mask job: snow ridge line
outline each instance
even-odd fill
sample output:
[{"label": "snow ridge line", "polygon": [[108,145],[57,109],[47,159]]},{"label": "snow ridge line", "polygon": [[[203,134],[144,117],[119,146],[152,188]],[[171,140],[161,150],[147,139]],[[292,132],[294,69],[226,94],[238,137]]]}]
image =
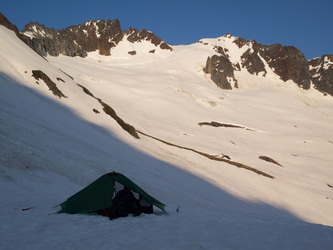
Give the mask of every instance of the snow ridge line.
[{"label": "snow ridge line", "polygon": [[226,159],[216,157],[216,156],[201,152],[194,149],[181,146],[168,142],[158,138],[144,133],[138,130],[135,131],[140,134],[153,139],[161,142],[170,146],[176,147],[194,152],[208,158],[212,160],[225,162],[231,165],[233,165],[239,168],[242,168],[253,172],[259,175],[261,175],[269,178],[274,179],[275,177],[264,172],[254,168],[241,163]]}]

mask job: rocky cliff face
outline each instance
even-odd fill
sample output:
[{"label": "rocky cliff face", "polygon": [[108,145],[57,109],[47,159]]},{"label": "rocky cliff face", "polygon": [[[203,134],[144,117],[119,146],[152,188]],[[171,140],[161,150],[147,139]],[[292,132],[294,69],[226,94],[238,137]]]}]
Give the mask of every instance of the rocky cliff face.
[{"label": "rocky cliff face", "polygon": [[57,56],[61,54],[69,56],[78,56],[85,57],[88,52],[99,50],[101,55],[110,55],[110,49],[118,43],[121,38],[122,31],[118,20],[108,21],[101,20],[97,22],[93,21],[87,22],[81,25],[75,26],[71,26],[65,29],[59,30],[55,30],[52,28],[48,28],[37,23],[30,23],[25,26],[21,33],[26,36],[26,40],[35,51],[45,56],[48,54],[52,56]]},{"label": "rocky cliff face", "polygon": [[313,84],[316,89],[322,92],[329,94],[333,97],[333,55],[324,55],[324,56],[320,58],[316,58],[309,61],[310,69],[310,77]]},{"label": "rocky cliff face", "polygon": [[[265,45],[260,44],[253,40],[249,41],[239,38],[232,37],[229,33],[222,38],[225,40],[229,39],[233,44],[237,46],[238,51],[242,51],[242,55],[238,58],[237,62],[231,63],[230,59],[231,55],[229,48],[222,45],[214,46],[217,55],[207,58],[205,72],[211,74],[212,81],[218,86],[224,89],[232,89],[232,87],[228,82],[232,78],[236,83],[234,87],[237,87],[237,80],[234,76],[234,71],[238,71],[245,68],[250,74],[265,76],[267,73],[267,66],[284,81],[292,80],[300,87],[304,89],[309,89],[312,83],[317,90],[333,96],[333,55],[328,55],[307,61],[303,54],[296,48],[292,46],[283,46],[279,44]],[[224,43],[227,45],[230,47],[230,43]]]},{"label": "rocky cliff face", "polygon": [[265,76],[267,73],[265,66],[261,58],[260,59],[260,54],[261,46],[256,41],[253,41],[244,43],[242,44],[251,44],[251,48],[247,49],[245,53],[241,56],[241,64],[243,68],[246,68],[249,73],[256,75],[261,75]]},{"label": "rocky cliff face", "polygon": [[260,56],[264,59],[269,66],[283,81],[292,80],[299,86],[305,89],[310,89],[310,82],[309,65],[303,54],[296,48],[292,46],[282,46],[279,44],[275,44],[273,45],[259,45],[259,52]]},{"label": "rocky cliff face", "polygon": [[172,51],[172,48],[160,38],[153,33],[144,29],[139,31],[137,29],[129,28],[128,30],[124,32],[124,35],[128,35],[127,40],[131,42],[132,43],[146,41],[148,41],[155,45],[156,47],[160,47],[162,49],[168,50]]},{"label": "rocky cliff face", "polygon": [[87,56],[87,52],[95,51],[98,50],[101,55],[109,56],[111,48],[116,47],[119,42],[126,37],[128,41],[133,43],[145,40],[150,42],[156,46],[160,46],[161,49],[167,49],[172,50],[170,46],[165,43],[161,39],[151,32],[144,30],[139,31],[131,28],[126,31],[122,31],[120,26],[119,19],[113,20],[103,20],[86,22],[81,25],[73,26],[60,30],[55,30],[36,23],[30,23],[25,26],[21,33],[25,36],[26,41],[34,50],[43,55],[57,56],[61,54],[69,56],[79,56],[83,57]]},{"label": "rocky cliff face", "polygon": [[66,34],[62,31],[56,31],[53,29],[48,28],[43,25],[40,25],[36,23],[29,23],[25,28],[23,33],[25,42],[33,49],[38,53],[44,56],[50,55],[53,56],[58,56],[61,54],[69,56],[80,56],[84,57],[87,55],[85,49],[78,45],[75,41],[71,39],[71,35]]},{"label": "rocky cliff face", "polygon": [[205,73],[210,74],[211,74],[211,78],[214,83],[219,87],[223,89],[232,89],[232,87],[238,88],[237,81],[234,76],[234,71],[233,66],[229,59],[225,56],[221,56],[213,55],[212,57],[208,57],[205,69],[204,68]]}]

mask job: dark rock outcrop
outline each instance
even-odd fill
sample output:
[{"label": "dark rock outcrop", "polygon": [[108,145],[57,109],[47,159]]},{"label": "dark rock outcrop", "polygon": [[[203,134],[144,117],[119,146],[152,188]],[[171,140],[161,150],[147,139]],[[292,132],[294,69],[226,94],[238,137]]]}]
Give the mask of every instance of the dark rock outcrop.
[{"label": "dark rock outcrop", "polygon": [[27,44],[37,52],[44,56],[50,55],[55,56],[61,55],[86,57],[88,52],[90,52],[98,50],[101,55],[109,56],[111,48],[116,47],[121,40],[127,35],[128,42],[140,42],[144,40],[148,41],[162,49],[172,50],[171,47],[153,33],[146,30],[139,30],[131,28],[126,31],[122,31],[120,26],[119,19],[109,20],[88,21],[81,25],[73,26],[60,30],[56,30],[37,23],[30,23],[25,26],[21,33],[22,33]]},{"label": "dark rock outcrop", "polygon": [[162,49],[164,49],[172,51],[172,48],[167,44],[160,38],[153,33],[144,29],[139,31],[136,29],[130,28],[124,33],[129,37],[126,39],[132,43],[136,42],[140,42],[144,40],[148,41],[155,45],[157,48],[158,46]]},{"label": "dark rock outcrop", "polygon": [[37,23],[30,23],[26,25],[22,32],[26,37],[27,41],[30,41],[30,46],[39,53],[45,56],[48,54],[52,56],[57,56],[61,54],[69,56],[78,56],[85,57],[88,52],[99,50],[101,55],[110,55],[110,49],[116,45],[122,37],[122,33],[119,22],[117,19],[112,21],[108,20],[108,21],[101,20],[97,22],[93,21],[87,22],[82,25],[75,26],[71,26],[65,29],[59,30],[55,30],[52,28],[48,28]]},{"label": "dark rock outcrop", "polygon": [[[230,63],[228,50],[220,46],[214,46],[214,50],[220,54],[207,58],[205,72],[211,74],[211,79],[218,86],[225,89],[230,89],[232,88],[229,82],[232,77],[236,83],[235,88],[237,85],[237,79],[234,78],[233,70],[237,70],[246,69],[250,74],[265,76],[267,72],[266,68],[267,66],[284,81],[292,80],[300,87],[308,90],[311,86],[311,80],[317,90],[333,95],[332,77],[333,73],[332,56],[325,56],[308,61],[306,60],[304,55],[296,48],[292,46],[283,46],[279,44],[267,45],[258,44],[255,40],[249,41],[241,38],[237,38],[232,42],[237,45],[239,49],[244,49],[245,45],[249,48],[241,55],[239,63]],[[231,35],[228,34],[224,37],[231,38]]]},{"label": "dark rock outcrop", "polygon": [[17,34],[19,34],[19,31],[16,25],[12,24],[0,11],[0,25],[1,25],[13,31]]},{"label": "dark rock outcrop", "polygon": [[270,68],[284,81],[292,80],[299,86],[305,89],[309,89],[310,87],[309,72],[308,63],[303,54],[296,48],[292,46],[283,46],[279,44],[269,45],[263,45],[258,43],[254,40],[248,41],[242,38],[237,38],[233,41],[239,48],[243,48],[247,44],[249,48],[241,57],[241,64],[243,68],[246,68],[249,73],[257,75],[261,74],[266,76],[267,70],[266,72],[264,61],[260,58],[263,58]]},{"label": "dark rock outcrop", "polygon": [[[32,75],[36,80],[40,80],[40,79],[44,81],[47,86],[48,86],[50,91],[56,96],[57,96],[60,98],[67,98],[56,85],[45,73],[40,70],[32,70]],[[57,78],[58,81],[62,79],[58,78]]]},{"label": "dark rock outcrop", "polygon": [[[233,42],[240,48],[242,48],[244,45],[249,44],[249,41],[239,37],[237,37]],[[231,37],[231,33],[230,35],[229,33],[224,36],[226,37]]]},{"label": "dark rock outcrop", "polygon": [[205,73],[210,74],[211,74],[211,78],[214,83],[219,87],[223,89],[232,89],[232,83],[236,89],[237,87],[238,89],[237,81],[234,76],[234,71],[233,66],[229,59],[224,56],[220,56],[214,55],[212,57],[208,57],[204,71]]},{"label": "dark rock outcrop", "polygon": [[214,47],[213,49],[218,53],[222,55],[227,58],[229,58],[229,57],[228,53],[227,55],[228,49],[226,49],[220,46],[214,46]]},{"label": "dark rock outcrop", "polygon": [[0,25],[1,25],[9,29],[10,30],[14,31],[18,38],[19,38],[29,46],[30,46],[30,45],[29,41],[28,43],[26,37],[20,33],[16,25],[12,24],[0,11]]},{"label": "dark rock outcrop", "polygon": [[279,44],[275,44],[273,45],[260,45],[259,53],[262,58],[267,62],[269,66],[283,81],[292,80],[299,86],[305,89],[310,89],[310,81],[309,66],[307,61],[302,53],[296,48],[292,46],[283,46]]},{"label": "dark rock outcrop", "polygon": [[270,68],[284,81],[292,80],[299,86],[305,89],[309,89],[310,87],[309,72],[308,63],[303,54],[296,48],[292,46],[283,46],[279,44],[269,45],[263,45],[258,43],[254,40],[250,41],[240,38],[236,38],[234,42],[240,48],[248,44],[249,48],[241,57],[242,63],[242,67],[247,69],[249,73],[257,75],[260,73],[265,76],[267,72],[264,63],[261,58],[263,58]]},{"label": "dark rock outcrop", "polygon": [[324,56],[320,58],[316,58],[309,61],[310,67],[310,77],[313,84],[314,88],[320,91],[321,92],[329,94],[333,97],[333,55],[324,55]]},{"label": "dark rock outcrop", "polygon": [[[104,102],[103,103],[102,99],[96,97],[85,87],[79,84],[77,85],[82,88],[84,92],[85,93],[90,96],[96,99],[102,105],[103,109],[104,112],[111,117],[126,131],[135,138],[137,139],[141,139],[140,138],[135,128],[131,125],[127,123],[117,115],[114,109],[110,106]],[[95,109],[92,110],[97,114],[99,113],[99,111]]]},{"label": "dark rock outcrop", "polygon": [[262,60],[260,59],[259,54],[260,45],[255,41],[253,41],[255,40],[251,41],[252,48],[249,48],[241,57],[241,64],[243,68],[246,68],[249,73],[257,75],[259,75],[261,72],[263,76],[265,76],[267,72],[265,68],[265,66]]},{"label": "dark rock outcrop", "polygon": [[259,159],[272,163],[281,167],[283,167],[283,166],[273,159],[267,156],[259,156]]},{"label": "dark rock outcrop", "polygon": [[222,123],[214,121],[210,122],[202,122],[198,123],[199,126],[208,125],[206,126],[218,127],[233,128],[239,128],[243,129],[244,127],[237,125]]},{"label": "dark rock outcrop", "polygon": [[22,34],[25,35],[26,42],[29,43],[30,47],[40,54],[44,56],[50,55],[53,56],[58,56],[61,54],[69,56],[80,56],[85,57],[86,53],[84,49],[76,43],[75,39],[72,34],[67,33],[63,30],[59,31],[58,29],[57,31],[53,29],[37,23],[28,23],[22,31]]}]

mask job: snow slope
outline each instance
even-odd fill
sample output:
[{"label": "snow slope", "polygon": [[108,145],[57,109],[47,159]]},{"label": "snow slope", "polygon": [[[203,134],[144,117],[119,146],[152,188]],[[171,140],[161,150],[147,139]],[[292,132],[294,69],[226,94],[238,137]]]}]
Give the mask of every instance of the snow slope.
[{"label": "snow slope", "polygon": [[[304,91],[291,82],[284,83],[268,69],[266,77],[253,76],[243,70],[236,74],[241,90],[226,91],[217,88],[202,71],[208,56],[214,55],[213,47],[198,43],[186,46],[173,46],[174,52],[157,51],[153,54],[138,53],[134,56],[124,56],[129,45],[124,44],[112,53],[113,57],[103,57],[94,52],[86,58],[52,57],[42,58],[27,47],[10,31],[0,25],[0,172],[1,211],[0,244],[4,249],[60,249],[117,249],[121,248],[150,249],[327,249],[333,248],[333,182],[333,131],[333,99],[314,90]],[[168,216],[159,214],[123,218],[111,221],[104,217],[76,215],[55,215],[55,206],[103,174],[114,170],[123,173],[152,195],[167,205]],[[111,106],[122,119],[150,137],[139,134],[141,139],[133,138],[105,113],[96,99],[86,94],[77,84],[85,87],[96,97]],[[228,163],[206,158],[198,152],[214,155],[227,155],[235,162],[244,164],[273,176],[274,180]],[[32,77],[32,70],[41,70],[51,78],[67,98],[56,98],[43,82]],[[246,128],[214,127],[197,123],[213,121],[240,126]],[[278,162],[281,166],[262,160],[258,156],[267,156]],[[229,52],[237,57],[237,48],[230,45]],[[153,139],[153,137],[184,148],[172,146]],[[210,44],[221,40],[209,39]]]}]

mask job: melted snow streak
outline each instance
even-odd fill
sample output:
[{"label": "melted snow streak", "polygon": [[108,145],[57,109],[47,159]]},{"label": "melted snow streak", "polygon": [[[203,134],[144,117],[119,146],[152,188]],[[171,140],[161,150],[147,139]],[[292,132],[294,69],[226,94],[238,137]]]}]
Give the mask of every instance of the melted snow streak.
[{"label": "melted snow streak", "polygon": [[216,161],[220,161],[225,162],[231,165],[251,171],[259,175],[261,175],[269,178],[274,179],[274,176],[268,174],[264,172],[254,168],[241,163],[237,162],[227,159],[222,158],[195,150],[195,149],[185,147],[174,144],[163,140],[147,134],[137,130],[136,129],[137,133],[138,133],[153,139],[161,142],[170,146],[171,146],[191,151],[206,157],[212,160]]}]

